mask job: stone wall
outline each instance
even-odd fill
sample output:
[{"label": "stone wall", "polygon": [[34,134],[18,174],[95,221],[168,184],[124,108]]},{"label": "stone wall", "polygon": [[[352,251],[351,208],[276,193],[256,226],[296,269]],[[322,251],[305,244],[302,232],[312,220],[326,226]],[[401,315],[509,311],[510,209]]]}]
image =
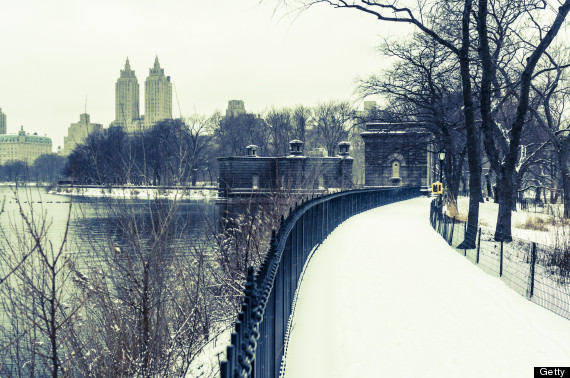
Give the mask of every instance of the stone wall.
[{"label": "stone wall", "polygon": [[352,188],[352,165],[353,159],[349,157],[309,157],[292,155],[278,158],[264,157],[232,157],[218,158],[219,168],[219,194],[223,197],[229,196],[233,192],[273,191],[279,189],[315,189]]},{"label": "stone wall", "polygon": [[365,186],[429,186],[432,180],[431,167],[432,154],[430,150],[432,135],[417,124],[399,124],[371,123],[366,125],[366,131],[361,133],[365,146]]}]

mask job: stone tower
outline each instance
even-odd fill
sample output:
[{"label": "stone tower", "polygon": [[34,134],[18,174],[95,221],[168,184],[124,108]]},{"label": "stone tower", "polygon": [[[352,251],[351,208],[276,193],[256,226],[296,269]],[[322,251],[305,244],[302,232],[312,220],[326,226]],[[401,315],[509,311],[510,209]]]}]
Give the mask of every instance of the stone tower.
[{"label": "stone tower", "polygon": [[153,68],[149,68],[149,75],[145,82],[145,128],[149,128],[159,121],[166,119],[172,119],[172,85],[170,81],[170,77],[164,76],[164,69],[161,68],[159,62],[158,57],[156,56]]},{"label": "stone tower", "polygon": [[391,123],[370,122],[365,125],[367,129],[361,134],[365,147],[365,186],[375,187],[394,186],[419,186],[424,188],[429,187],[434,180],[433,171],[434,155],[432,151],[433,135],[422,124],[414,123]]},{"label": "stone tower", "polygon": [[244,102],[243,100],[232,100],[228,101],[228,107],[226,111],[226,117],[236,117],[240,115],[242,115],[246,113],[245,109]]},{"label": "stone tower", "polygon": [[115,85],[115,124],[122,126],[128,131],[132,131],[131,129],[134,127],[135,121],[139,119],[139,85],[133,69],[132,71],[127,57],[124,69],[120,71],[120,76]]},{"label": "stone tower", "polygon": [[3,113],[1,107],[0,109],[0,134],[6,134],[7,132],[7,126],[6,115]]}]

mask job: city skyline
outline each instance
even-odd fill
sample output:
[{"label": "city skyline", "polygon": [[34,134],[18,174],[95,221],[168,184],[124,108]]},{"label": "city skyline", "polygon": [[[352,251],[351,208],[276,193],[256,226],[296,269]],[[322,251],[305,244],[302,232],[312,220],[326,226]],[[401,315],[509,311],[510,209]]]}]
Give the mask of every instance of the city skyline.
[{"label": "city skyline", "polygon": [[[315,105],[319,102],[337,99],[354,99],[355,78],[377,73],[386,61],[375,51],[383,36],[389,36],[384,25],[360,13],[335,10],[328,7],[316,7],[300,14],[288,16],[283,12],[274,13],[276,1],[260,3],[256,0],[233,1],[223,0],[216,5],[180,3],[172,0],[161,2],[123,0],[115,1],[90,1],[58,0],[58,6],[33,0],[7,5],[0,16],[3,50],[2,69],[0,75],[0,107],[7,116],[7,133],[17,133],[21,125],[27,130],[52,137],[54,152],[60,146],[70,124],[76,121],[77,114],[88,113],[93,121],[107,127],[115,118],[115,83],[128,58],[132,69],[137,72],[141,93],[146,72],[157,55],[172,80],[172,118],[198,113],[209,115],[218,110],[223,114],[230,99],[244,100],[248,111],[259,113],[273,106]],[[389,29],[392,36],[401,31],[392,25]]]}]

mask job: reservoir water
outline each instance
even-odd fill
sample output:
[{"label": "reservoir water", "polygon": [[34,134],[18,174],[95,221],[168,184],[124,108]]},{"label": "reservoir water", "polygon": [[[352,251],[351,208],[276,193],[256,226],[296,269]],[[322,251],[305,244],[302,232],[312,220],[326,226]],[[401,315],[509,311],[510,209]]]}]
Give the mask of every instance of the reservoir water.
[{"label": "reservoir water", "polygon": [[[161,216],[157,212],[170,211],[172,204],[171,200],[127,199],[118,199],[94,197],[85,197],[51,194],[41,187],[20,187],[0,186],[0,203],[4,202],[4,211],[0,216],[0,226],[3,236],[4,242],[16,242],[17,234],[25,230],[26,226],[21,217],[20,210],[37,224],[44,218],[48,227],[48,237],[54,246],[59,245],[67,232],[68,248],[71,254],[74,248],[79,252],[85,249],[88,241],[100,244],[120,242],[125,236],[118,225],[122,218],[128,217],[138,221],[141,232],[152,225],[154,215]],[[176,203],[175,207],[174,222],[177,226],[176,234],[186,242],[191,241],[198,243],[203,242],[207,232],[216,226],[217,210],[213,200],[183,200]]]},{"label": "reservoir water", "polygon": [[[218,222],[217,206],[213,200],[192,200],[174,201],[166,199],[151,200],[147,199],[84,197],[50,194],[42,187],[18,187],[0,186],[0,204],[4,205],[0,218],[0,280],[14,266],[23,253],[32,250],[35,242],[30,238],[29,223],[37,230],[43,246],[57,252],[65,238],[64,255],[73,261],[73,270],[81,273],[71,273],[65,285],[73,288],[72,280],[100,269],[110,271],[109,280],[113,269],[131,268],[133,273],[141,271],[129,265],[138,262],[152,260],[153,254],[161,254],[161,264],[175,267],[179,264],[192,264],[197,252],[207,249],[208,233],[216,230]],[[25,287],[12,284],[21,277],[13,275],[0,286],[0,370],[0,376],[8,376],[17,371],[16,366],[26,366],[38,352],[33,348],[45,348],[46,337],[38,332],[33,343],[28,341],[33,329],[28,324],[36,324],[42,329],[42,323],[35,323],[42,315],[37,312],[39,295],[32,294],[36,284],[43,284],[39,275],[29,274],[29,285]],[[43,269],[40,255],[32,253],[20,269]],[[74,292],[63,290],[57,300],[65,306],[65,302],[73,303]],[[119,291],[130,287],[114,281],[113,297],[119,300],[126,296]],[[43,376],[47,371],[44,365],[37,363],[35,373]],[[113,248],[119,248],[121,255],[112,255]],[[24,327],[19,323],[22,318],[28,325]],[[24,306],[34,306],[34,310],[26,310]],[[13,294],[13,300],[3,300]],[[179,260],[171,260],[175,253]],[[69,335],[61,330],[60,334]],[[164,294],[167,299],[172,297]]]}]

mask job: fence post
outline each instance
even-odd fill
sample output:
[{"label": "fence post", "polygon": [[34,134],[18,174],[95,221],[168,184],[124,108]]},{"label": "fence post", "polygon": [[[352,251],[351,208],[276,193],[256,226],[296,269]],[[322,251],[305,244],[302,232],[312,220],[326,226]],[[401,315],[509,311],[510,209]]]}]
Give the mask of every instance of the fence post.
[{"label": "fence post", "polygon": [[480,249],[481,235],[481,229],[479,226],[478,235],[477,251],[476,258],[476,264],[479,264]]},{"label": "fence post", "polygon": [[320,203],[316,205],[315,212],[315,216],[314,220],[316,233],[316,239],[318,239],[317,243],[320,243],[322,240],[322,226],[323,212],[323,208],[322,203]]},{"label": "fence post", "polygon": [[279,376],[279,371],[281,363],[281,353],[284,336],[284,328],[285,330],[284,321],[284,292],[285,288],[283,267],[284,267],[283,259],[280,260],[280,265],[277,270],[274,289],[275,293],[274,298],[275,303],[274,312],[275,310],[274,319],[274,337],[273,341],[274,345],[273,350],[275,356],[271,356],[274,360],[274,376]]},{"label": "fence post", "polygon": [[500,250],[500,258],[499,273],[500,277],[502,277],[503,271],[503,241],[501,241]]},{"label": "fence post", "polygon": [[222,361],[220,365],[220,377],[223,378],[231,378],[230,371],[228,364],[228,361],[226,360],[227,361]]},{"label": "fence post", "polygon": [[439,232],[439,212],[437,207],[438,206],[434,204],[433,213],[433,229],[437,232]]},{"label": "fence post", "polygon": [[[291,287],[290,291],[293,288],[295,279],[297,270],[297,264],[299,253],[299,232],[300,224],[299,219],[294,225],[291,230],[290,235],[287,241],[290,242],[286,244],[286,246],[282,258],[287,260],[289,264],[289,273],[290,273],[287,285]],[[288,256],[284,255],[288,253]]]},{"label": "fence post", "polygon": [[529,283],[527,291],[527,295],[528,299],[531,299],[534,294],[534,279],[535,273],[536,251],[536,243],[532,241],[531,247],[530,262]]},{"label": "fence post", "polygon": [[326,202],[326,209],[327,207],[326,214],[326,218],[327,222],[326,233],[327,237],[330,232],[332,227],[332,224],[333,212],[331,208],[331,202],[334,200],[332,199]]},{"label": "fence post", "polygon": [[452,246],[453,242],[453,238],[455,223],[455,217],[453,217],[452,220],[452,226],[450,235],[449,240],[449,245]]},{"label": "fence post", "polygon": [[[467,236],[467,219],[464,223],[464,234],[463,239],[465,240]],[[466,246],[464,242],[464,255],[466,258]]]},{"label": "fence post", "polygon": [[442,235],[445,241],[446,240],[447,242],[448,236],[448,220],[446,215],[442,213],[443,227],[443,231]]}]

